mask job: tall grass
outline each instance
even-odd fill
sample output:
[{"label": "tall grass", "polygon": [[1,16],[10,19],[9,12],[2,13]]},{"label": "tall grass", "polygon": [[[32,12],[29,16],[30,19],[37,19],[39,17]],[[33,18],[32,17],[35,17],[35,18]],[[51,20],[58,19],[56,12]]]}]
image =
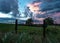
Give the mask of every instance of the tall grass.
[{"label": "tall grass", "polygon": [[[18,24],[18,32],[19,33],[15,34],[14,29],[14,25],[10,24],[0,24],[0,43],[42,43],[43,29],[42,27],[38,27],[24,26],[19,26]],[[60,26],[56,26],[56,29],[55,26],[48,26],[46,29],[46,37],[47,43],[60,43]]]}]

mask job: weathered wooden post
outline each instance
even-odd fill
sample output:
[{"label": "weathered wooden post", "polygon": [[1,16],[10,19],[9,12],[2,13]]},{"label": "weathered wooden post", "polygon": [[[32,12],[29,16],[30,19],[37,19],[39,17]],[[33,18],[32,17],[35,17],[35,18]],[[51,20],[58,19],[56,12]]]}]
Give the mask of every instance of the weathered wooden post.
[{"label": "weathered wooden post", "polygon": [[17,33],[17,28],[18,30],[17,26],[18,28],[18,20],[16,18],[15,23],[15,33]]},{"label": "weathered wooden post", "polygon": [[47,25],[46,20],[43,20],[43,38],[42,43],[46,43],[46,31]]}]

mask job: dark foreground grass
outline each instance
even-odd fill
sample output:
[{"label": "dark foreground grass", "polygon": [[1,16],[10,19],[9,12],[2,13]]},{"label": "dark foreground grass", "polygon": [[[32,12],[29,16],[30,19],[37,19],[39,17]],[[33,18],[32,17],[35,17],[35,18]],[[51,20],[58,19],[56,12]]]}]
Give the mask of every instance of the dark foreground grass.
[{"label": "dark foreground grass", "polygon": [[[18,25],[18,33],[16,34],[14,33],[14,29],[15,27],[14,26],[16,25],[12,24],[0,24],[0,43],[42,43],[43,33],[43,28],[41,27],[36,27],[26,26],[22,26]],[[56,26],[56,27],[52,25],[53,26],[48,26],[46,29],[46,43],[60,43],[60,26]]]}]

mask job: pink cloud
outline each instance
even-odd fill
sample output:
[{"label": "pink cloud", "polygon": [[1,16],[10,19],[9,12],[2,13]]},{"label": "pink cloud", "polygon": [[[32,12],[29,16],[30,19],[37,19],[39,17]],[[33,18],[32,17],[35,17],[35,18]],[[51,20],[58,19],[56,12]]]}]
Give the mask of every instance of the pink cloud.
[{"label": "pink cloud", "polygon": [[[41,14],[45,14],[47,12],[42,12],[40,11],[41,9],[39,5],[43,3],[41,2],[34,2],[36,3],[31,3],[27,5],[29,7],[30,11],[31,11],[35,14],[33,15]],[[60,12],[58,13],[54,13],[49,16],[53,17],[60,17]],[[45,18],[36,18],[36,16],[34,16],[34,19],[37,20],[42,21],[41,23],[43,23],[43,21]],[[56,23],[59,24],[60,23],[60,19],[56,19]],[[47,0],[45,1],[49,1],[51,0]],[[34,22],[34,24],[35,24],[35,23]]]},{"label": "pink cloud", "polygon": [[40,4],[37,3],[33,3],[35,4],[29,4],[27,5],[32,12],[34,12],[40,10],[40,9],[38,5]]},{"label": "pink cloud", "polygon": [[60,16],[60,12],[56,13],[55,12],[53,16],[57,17]]},{"label": "pink cloud", "polygon": [[[56,24],[60,24],[60,12],[57,13],[55,12],[55,13],[53,13],[52,15],[49,16],[55,18],[54,23],[56,23]],[[56,17],[56,18],[55,17]]]},{"label": "pink cloud", "polygon": [[42,9],[38,6],[43,2],[37,2],[28,4],[26,5],[29,7],[30,11],[31,11],[36,14],[44,14],[46,12],[44,12],[39,11]]}]

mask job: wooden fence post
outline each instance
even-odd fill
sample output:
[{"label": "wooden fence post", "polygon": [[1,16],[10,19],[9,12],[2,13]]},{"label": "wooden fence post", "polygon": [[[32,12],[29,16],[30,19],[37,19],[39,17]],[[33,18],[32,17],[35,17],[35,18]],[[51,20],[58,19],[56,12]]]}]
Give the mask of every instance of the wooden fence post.
[{"label": "wooden fence post", "polygon": [[17,26],[18,28],[18,20],[16,18],[15,23],[15,33],[17,33],[17,28],[18,30]]},{"label": "wooden fence post", "polygon": [[42,43],[46,43],[46,31],[47,25],[45,20],[43,20],[43,36]]}]

